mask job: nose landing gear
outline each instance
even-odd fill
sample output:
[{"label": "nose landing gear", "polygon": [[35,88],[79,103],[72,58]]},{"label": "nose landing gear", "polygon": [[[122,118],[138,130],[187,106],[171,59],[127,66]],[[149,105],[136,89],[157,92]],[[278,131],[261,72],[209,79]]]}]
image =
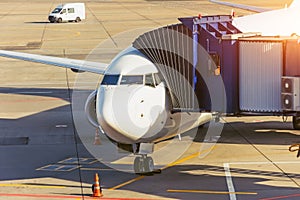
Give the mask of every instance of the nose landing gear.
[{"label": "nose landing gear", "polygon": [[154,149],[154,143],[137,143],[139,144],[134,144],[132,145],[133,153],[138,156],[136,158],[135,156],[134,164],[133,169],[134,167],[134,172],[137,174],[148,174],[159,173],[162,171],[160,170],[155,170],[154,167],[154,162],[152,158],[152,157],[146,155],[151,154],[152,154]]},{"label": "nose landing gear", "polygon": [[143,155],[136,157],[134,161],[134,170],[136,174],[141,174],[150,173],[154,171],[154,163],[152,157],[147,157],[147,155]]}]

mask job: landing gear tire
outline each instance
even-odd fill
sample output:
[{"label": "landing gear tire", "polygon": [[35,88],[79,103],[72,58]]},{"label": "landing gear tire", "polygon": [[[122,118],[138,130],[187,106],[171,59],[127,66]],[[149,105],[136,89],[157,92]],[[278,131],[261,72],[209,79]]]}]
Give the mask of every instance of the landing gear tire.
[{"label": "landing gear tire", "polygon": [[134,161],[134,170],[136,174],[141,174],[150,173],[154,171],[154,163],[152,157],[140,156],[142,157],[136,157]]},{"label": "landing gear tire", "polygon": [[151,172],[154,170],[154,162],[152,158],[153,157],[146,157],[145,161],[146,167],[146,171]]},{"label": "landing gear tire", "polygon": [[300,130],[300,116],[293,116],[293,128],[296,130]]}]

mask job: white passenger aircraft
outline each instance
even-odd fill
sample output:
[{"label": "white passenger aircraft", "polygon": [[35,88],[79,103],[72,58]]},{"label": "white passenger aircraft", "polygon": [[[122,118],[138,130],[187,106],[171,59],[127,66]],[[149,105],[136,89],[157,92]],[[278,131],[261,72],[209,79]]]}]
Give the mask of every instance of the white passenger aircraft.
[{"label": "white passenger aircraft", "polygon": [[[144,55],[138,50],[132,47],[129,47],[114,58],[110,64],[106,64],[79,60],[38,55],[0,50],[0,56],[40,63],[73,69],[73,71],[79,70],[104,75],[102,82],[97,89],[87,98],[85,111],[89,121],[96,127],[101,129],[108,138],[118,143],[132,145],[133,153],[141,155],[135,158],[134,165],[135,172],[142,173],[153,171],[154,166],[152,158],[146,155],[152,153],[154,143],[170,138],[192,129],[210,121],[212,117],[211,113],[190,113],[186,112],[172,113],[169,107],[170,96],[167,91],[165,83],[162,79],[156,66]],[[289,8],[255,14],[243,17],[234,18],[233,22],[242,32],[261,32],[265,35],[290,35],[294,33],[300,34],[299,16],[300,0],[295,0]],[[114,98],[120,98],[117,102]]]},{"label": "white passenger aircraft", "polygon": [[211,113],[191,113],[183,112],[171,113],[170,106],[170,98],[166,89],[165,82],[161,80],[158,70],[154,64],[135,48],[129,47],[114,58],[109,65],[102,63],[46,56],[0,50],[0,56],[63,67],[70,68],[74,71],[78,70],[100,74],[104,75],[103,79],[97,90],[91,93],[87,99],[85,109],[86,114],[90,123],[101,130],[110,139],[120,144],[128,144],[133,145],[133,152],[143,156],[137,156],[134,162],[134,169],[136,173],[143,173],[153,171],[154,165],[153,159],[146,155],[153,152],[154,143],[170,138],[190,130],[210,121],[212,117]]},{"label": "white passenger aircraft", "polygon": [[211,0],[211,2],[229,6],[248,10],[253,11],[258,13],[250,15],[239,17],[235,17],[233,20],[233,25],[237,27],[240,31],[245,32],[260,32],[264,36],[283,36],[300,35],[300,21],[298,20],[300,17],[300,0],[295,0],[291,3],[289,7],[283,5],[283,9],[273,10],[251,6],[225,2],[216,0]]}]

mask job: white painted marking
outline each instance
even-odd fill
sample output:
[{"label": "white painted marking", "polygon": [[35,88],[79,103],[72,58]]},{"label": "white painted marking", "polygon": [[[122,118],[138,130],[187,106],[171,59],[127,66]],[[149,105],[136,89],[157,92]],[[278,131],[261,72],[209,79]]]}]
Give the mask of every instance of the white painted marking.
[{"label": "white painted marking", "polygon": [[236,197],[235,190],[232,179],[230,170],[229,163],[224,163],[223,165],[225,173],[227,185],[229,193],[230,200],[234,200],[238,199]]},{"label": "white painted marking", "polygon": [[54,93],[50,91],[48,92],[37,92],[29,91],[25,91],[23,92],[16,92],[13,94],[51,94]]},{"label": "white painted marking", "polygon": [[300,161],[279,161],[275,162],[231,162],[227,164],[230,164],[245,165],[261,164],[300,164]]},{"label": "white painted marking", "polygon": [[72,158],[68,158],[64,160],[58,162],[58,163],[65,164],[78,164],[78,160],[80,164],[92,164],[98,161],[99,160],[97,160],[94,158],[84,158],[70,157]]},{"label": "white painted marking", "polygon": [[223,165],[225,172],[227,185],[229,193],[230,199],[231,200],[235,200],[237,199],[234,186],[233,183],[231,174],[229,165],[235,164],[238,165],[247,165],[264,164],[300,164],[300,162],[298,161],[279,161],[275,162],[236,162],[224,163]]},{"label": "white painted marking", "polygon": [[219,140],[221,136],[211,136],[209,137],[204,139],[204,142],[217,142]]},{"label": "white painted marking", "polygon": [[69,126],[65,125],[56,125],[56,128],[67,128]]},{"label": "white painted marking", "polygon": [[178,137],[181,142],[182,139],[181,134],[178,134]]},{"label": "white painted marking", "polygon": [[[116,169],[108,168],[81,168],[82,171],[116,171]],[[122,168],[122,171],[127,172],[132,172],[132,170],[123,170]]]},{"label": "white painted marking", "polygon": [[36,170],[41,171],[59,171],[68,172],[76,169],[82,166],[74,165],[61,165],[53,164],[55,165],[49,164],[51,165],[47,165],[36,169]]}]

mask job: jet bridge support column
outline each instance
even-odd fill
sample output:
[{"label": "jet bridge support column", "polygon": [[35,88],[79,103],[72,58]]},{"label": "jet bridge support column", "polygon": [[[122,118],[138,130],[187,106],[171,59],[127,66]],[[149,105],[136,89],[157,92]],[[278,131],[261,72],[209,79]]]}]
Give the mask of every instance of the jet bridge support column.
[{"label": "jet bridge support column", "polygon": [[[195,92],[196,88],[197,81],[196,70],[198,62],[198,26],[195,22],[194,20],[193,27],[193,89]],[[193,94],[193,105],[195,105],[195,101],[194,96]]]}]

